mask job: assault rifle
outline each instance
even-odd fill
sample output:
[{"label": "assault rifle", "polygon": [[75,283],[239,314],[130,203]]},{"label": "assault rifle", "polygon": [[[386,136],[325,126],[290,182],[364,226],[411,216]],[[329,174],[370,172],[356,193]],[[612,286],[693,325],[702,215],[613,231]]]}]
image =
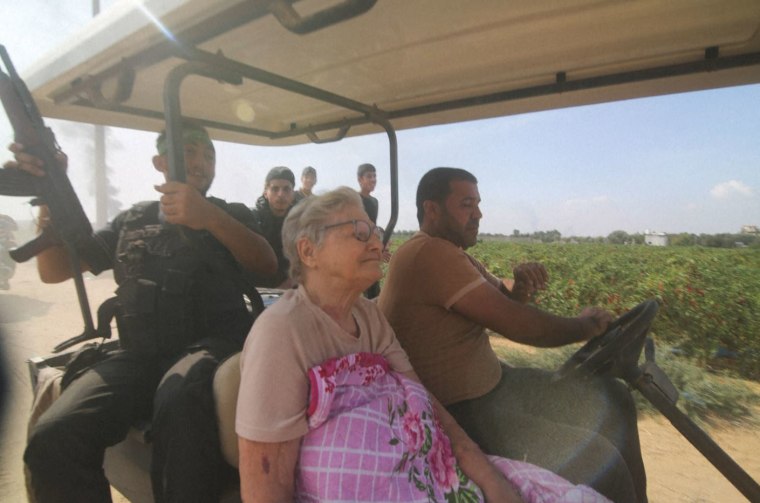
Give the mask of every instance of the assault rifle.
[{"label": "assault rifle", "polygon": [[40,159],[43,163],[44,176],[37,176],[15,169],[0,169],[0,195],[33,196],[32,205],[47,205],[52,225],[44,228],[41,234],[27,243],[10,251],[10,256],[17,262],[25,262],[51,246],[61,244],[66,248],[71,261],[71,268],[85,325],[84,333],[57,346],[55,350],[60,351],[73,344],[102,335],[94,328],[82,276],[79,256],[99,249],[94,243],[92,227],[64,170],[59,168],[55,155],[60,150],[52,130],[46,126],[26,85],[17,72],[4,46],[0,45],[0,55],[7,74],[0,69],[0,98],[14,132],[15,141],[23,145],[26,152]]},{"label": "assault rifle", "polygon": [[32,205],[44,204],[48,206],[53,229],[48,227],[36,238],[10,252],[12,258],[17,262],[25,262],[50,246],[63,242],[78,250],[90,242],[92,238],[92,227],[64,170],[58,168],[55,156],[60,149],[53,133],[44,123],[33,99],[25,84],[16,71],[4,46],[0,45],[0,56],[9,74],[0,71],[0,98],[14,132],[15,141],[24,145],[25,151],[41,160],[46,176],[39,177],[14,169],[1,169],[0,174],[0,195],[23,196],[33,196]]}]

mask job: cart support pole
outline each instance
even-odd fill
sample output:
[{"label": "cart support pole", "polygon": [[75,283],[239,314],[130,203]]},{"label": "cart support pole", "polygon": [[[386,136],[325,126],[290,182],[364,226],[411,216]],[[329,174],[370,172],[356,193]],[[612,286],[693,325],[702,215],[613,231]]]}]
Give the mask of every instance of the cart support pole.
[{"label": "cart support pole", "polygon": [[760,502],[760,486],[713,440],[654,385],[651,378],[645,373],[633,384],[674,426],[692,445],[696,448],[751,502]]}]

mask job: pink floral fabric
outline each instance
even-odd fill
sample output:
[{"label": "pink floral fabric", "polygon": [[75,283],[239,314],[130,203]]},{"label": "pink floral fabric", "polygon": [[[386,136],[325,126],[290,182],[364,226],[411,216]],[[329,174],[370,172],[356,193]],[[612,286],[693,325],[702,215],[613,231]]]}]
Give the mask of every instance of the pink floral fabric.
[{"label": "pink floral fabric", "polygon": [[[308,411],[310,432],[303,438],[297,470],[297,500],[305,502],[327,501],[331,502],[384,501],[390,502],[483,501],[481,490],[461,471],[453,455],[451,445],[434,413],[429,396],[421,385],[391,370],[382,355],[357,353],[343,357],[331,359],[309,370],[310,396]],[[576,486],[548,471],[524,462],[492,457],[492,461],[519,491],[525,501],[537,503],[586,503],[607,502],[607,499],[585,486]]]}]

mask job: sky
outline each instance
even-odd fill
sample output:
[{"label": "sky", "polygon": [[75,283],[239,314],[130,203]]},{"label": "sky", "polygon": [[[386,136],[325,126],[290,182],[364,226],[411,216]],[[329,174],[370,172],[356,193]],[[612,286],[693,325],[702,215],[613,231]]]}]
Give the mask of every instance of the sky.
[{"label": "sky", "polygon": [[[417,229],[414,200],[417,182],[426,171],[439,165],[466,168],[478,177],[482,211],[481,232],[508,234],[558,230],[564,236],[605,236],[614,231],[712,234],[739,232],[742,225],[760,225],[760,85],[754,85],[550,111],[398,132],[400,179],[400,211],[396,230]],[[275,165],[289,166],[298,175],[307,164],[318,170],[317,192],[342,185],[356,186],[356,166],[369,161],[378,167],[378,186],[374,195],[380,200],[379,224],[387,222],[390,210],[388,143],[385,135],[372,135],[329,144],[292,147],[253,147],[217,142],[217,177],[210,194],[252,206],[262,191],[266,172]],[[20,73],[83,26],[92,15],[92,0],[27,0],[23,2],[0,1],[1,19],[14,19],[16,24],[5,26],[0,36]],[[151,164],[155,134],[108,127],[108,165],[122,210],[134,202],[157,198],[152,186],[162,180]],[[95,216],[91,185],[90,128],[68,122],[47,120],[70,159],[70,177],[88,215]],[[20,220],[30,220],[35,213],[23,198],[0,197],[0,211]],[[13,135],[4,118],[0,118],[0,143],[9,144]],[[11,157],[7,151],[1,151],[0,162]],[[102,9],[114,2],[102,0]]]}]

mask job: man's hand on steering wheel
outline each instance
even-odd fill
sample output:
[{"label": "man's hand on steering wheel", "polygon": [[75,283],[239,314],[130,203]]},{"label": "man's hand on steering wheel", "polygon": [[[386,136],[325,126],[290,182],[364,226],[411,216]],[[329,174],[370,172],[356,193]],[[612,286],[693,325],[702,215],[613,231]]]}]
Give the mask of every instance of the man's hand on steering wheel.
[{"label": "man's hand on steering wheel", "polygon": [[658,310],[658,303],[654,300],[647,300],[611,322],[610,314],[599,308],[585,308],[579,318],[586,326],[591,339],[575,352],[555,373],[555,379],[561,379],[573,375],[577,376],[602,373],[627,380],[636,374],[639,358],[644,346],[649,329]]}]

